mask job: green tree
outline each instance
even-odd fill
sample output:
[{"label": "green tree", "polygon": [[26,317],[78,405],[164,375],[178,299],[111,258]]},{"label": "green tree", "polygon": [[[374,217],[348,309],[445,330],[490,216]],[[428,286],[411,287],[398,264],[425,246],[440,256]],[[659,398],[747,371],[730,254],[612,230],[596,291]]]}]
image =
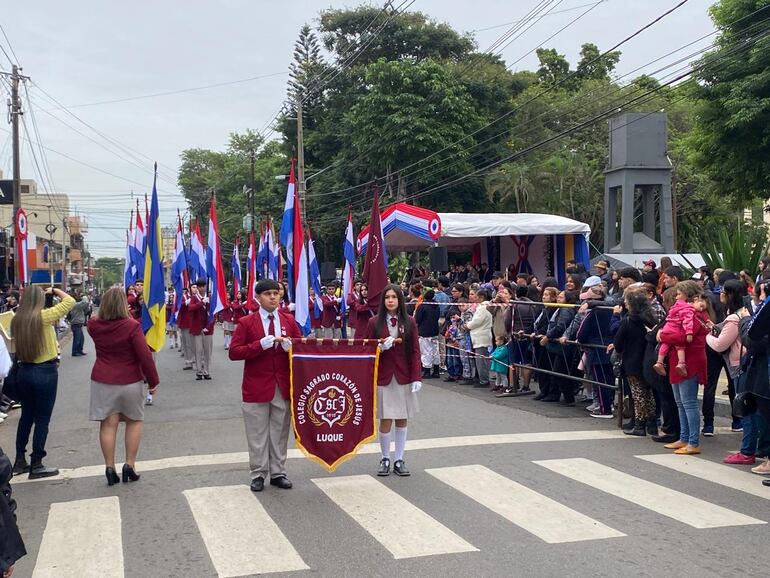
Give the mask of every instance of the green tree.
[{"label": "green tree", "polygon": [[106,257],[96,258],[94,267],[97,269],[96,282],[97,286],[105,290],[115,285],[123,283],[124,259],[120,258]]},{"label": "green tree", "polygon": [[704,56],[698,64],[705,67],[697,72],[698,82],[691,85],[697,104],[695,129],[691,138],[691,147],[696,153],[696,160],[725,195],[729,196],[739,204],[758,198],[770,198],[770,65],[770,40],[751,31],[767,18],[769,0],[722,0],[711,8],[712,19],[721,32],[715,49]]}]

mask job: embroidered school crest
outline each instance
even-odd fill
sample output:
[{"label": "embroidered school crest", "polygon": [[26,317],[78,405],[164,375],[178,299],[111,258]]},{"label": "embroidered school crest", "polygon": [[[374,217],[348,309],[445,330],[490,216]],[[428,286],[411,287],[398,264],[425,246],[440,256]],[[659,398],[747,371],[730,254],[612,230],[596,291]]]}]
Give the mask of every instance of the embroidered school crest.
[{"label": "embroidered school crest", "polygon": [[290,356],[291,370],[291,397],[292,417],[297,446],[309,457],[330,471],[334,471],[339,464],[353,456],[361,445],[375,438],[376,392],[376,374],[379,355],[376,342],[365,344],[353,343],[343,340],[335,344],[312,342],[293,342]]}]

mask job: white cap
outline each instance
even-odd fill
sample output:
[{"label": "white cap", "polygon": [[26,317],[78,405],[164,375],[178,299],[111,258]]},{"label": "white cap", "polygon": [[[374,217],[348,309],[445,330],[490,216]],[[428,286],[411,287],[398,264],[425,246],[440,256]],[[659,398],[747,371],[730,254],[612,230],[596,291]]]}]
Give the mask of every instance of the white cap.
[{"label": "white cap", "polygon": [[600,277],[596,276],[589,276],[585,281],[583,285],[583,288],[589,288],[603,284],[602,283],[602,281]]}]

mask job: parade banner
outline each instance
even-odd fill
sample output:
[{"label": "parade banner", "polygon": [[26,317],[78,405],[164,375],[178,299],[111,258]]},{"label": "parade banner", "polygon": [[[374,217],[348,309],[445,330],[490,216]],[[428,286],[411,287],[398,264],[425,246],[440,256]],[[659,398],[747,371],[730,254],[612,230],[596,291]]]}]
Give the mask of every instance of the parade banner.
[{"label": "parade banner", "polygon": [[293,340],[290,354],[292,419],[297,445],[305,455],[331,472],[348,459],[352,458],[361,446],[376,437],[376,387],[379,353],[376,340],[366,342],[341,340],[309,340]]}]

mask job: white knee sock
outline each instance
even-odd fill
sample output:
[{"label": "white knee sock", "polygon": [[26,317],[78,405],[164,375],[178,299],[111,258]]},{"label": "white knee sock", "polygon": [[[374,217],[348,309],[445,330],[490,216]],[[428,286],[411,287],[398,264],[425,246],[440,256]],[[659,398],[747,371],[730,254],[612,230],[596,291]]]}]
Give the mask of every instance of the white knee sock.
[{"label": "white knee sock", "polygon": [[390,458],[390,448],[391,432],[383,433],[385,432],[379,432],[379,438],[381,449],[381,453],[383,458]]},{"label": "white knee sock", "polygon": [[395,427],[395,461],[403,460],[405,450],[407,435],[407,427],[399,428],[401,427]]}]

